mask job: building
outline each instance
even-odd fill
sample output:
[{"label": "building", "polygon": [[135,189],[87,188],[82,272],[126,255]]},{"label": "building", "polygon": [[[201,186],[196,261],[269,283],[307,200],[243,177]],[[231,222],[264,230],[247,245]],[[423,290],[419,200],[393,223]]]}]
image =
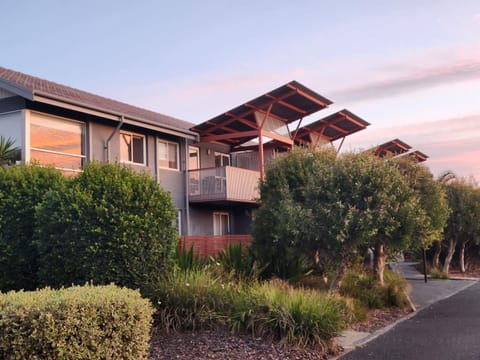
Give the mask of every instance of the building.
[{"label": "building", "polygon": [[53,165],[68,176],[81,172],[86,163],[94,160],[107,163],[118,162],[128,165],[138,171],[147,172],[171,193],[173,202],[178,210],[179,233],[187,245],[194,244],[197,253],[208,254],[219,251],[229,242],[247,242],[253,212],[257,205],[259,179],[263,178],[265,164],[296,145],[318,147],[366,128],[369,124],[346,109],[302,127],[302,119],[327,107],[331,101],[299,83],[293,81],[198,125],[18,72],[0,67],[0,135],[13,138],[21,151],[19,161],[27,163],[34,161],[41,165]]}]

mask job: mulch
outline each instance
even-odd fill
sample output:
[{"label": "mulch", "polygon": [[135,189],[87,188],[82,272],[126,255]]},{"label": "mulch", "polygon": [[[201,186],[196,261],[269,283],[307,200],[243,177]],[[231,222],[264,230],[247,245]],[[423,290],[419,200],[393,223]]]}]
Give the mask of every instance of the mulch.
[{"label": "mulch", "polygon": [[[200,330],[202,331],[172,333],[168,334],[155,332],[152,337],[150,353],[152,360],[160,360],[175,359],[182,360],[205,359],[277,360],[281,359],[290,360],[324,360],[333,355],[337,355],[343,350],[339,347],[329,346],[335,350],[329,353],[326,348],[321,346],[301,348],[246,335],[232,334],[226,331]],[[351,330],[373,332],[390,324],[411,312],[407,309],[389,308],[391,309],[377,309],[369,311],[367,321],[355,324]]]},{"label": "mulch", "polygon": [[195,332],[183,332],[172,334],[162,334],[158,333],[153,335],[151,343],[150,355],[152,360],[183,359],[193,360],[214,359],[249,360],[277,360],[281,359],[290,360],[321,360],[328,359],[328,355],[323,347],[318,347],[300,348],[279,343],[275,343],[261,338],[256,338],[246,335],[234,335],[224,331],[213,331],[204,330]]}]

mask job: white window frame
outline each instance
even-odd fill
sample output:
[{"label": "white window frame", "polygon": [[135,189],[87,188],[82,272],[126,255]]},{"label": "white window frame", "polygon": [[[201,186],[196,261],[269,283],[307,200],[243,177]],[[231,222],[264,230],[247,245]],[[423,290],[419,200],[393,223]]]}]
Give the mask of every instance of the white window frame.
[{"label": "white window frame", "polygon": [[[222,160],[221,162],[222,164],[218,167],[231,166],[231,158],[230,154],[221,152],[215,152],[214,155],[214,161],[216,161],[216,157],[219,156],[220,156]],[[223,165],[223,158],[228,158],[228,161],[229,165]],[[217,168],[216,164],[215,165]]]},{"label": "white window frame", "polygon": [[28,156],[27,158],[29,162],[32,158],[31,154],[31,150],[40,152],[60,155],[69,156],[82,159],[82,169],[78,169],[64,168],[55,166],[55,168],[63,172],[79,173],[83,172],[83,168],[85,165],[87,158],[86,154],[87,140],[87,127],[85,122],[75,120],[71,119],[48,114],[34,111],[33,110],[28,118],[28,136],[31,136],[32,119],[34,123],[36,121],[35,115],[42,117],[48,118],[50,120],[66,123],[74,123],[82,125],[82,135],[83,139],[81,140],[82,144],[81,155],[50,150],[30,146],[31,142],[29,138],[28,143]]},{"label": "white window frame", "polygon": [[[142,134],[126,131],[121,130],[119,133],[120,139],[119,137],[120,143],[119,142],[120,147],[119,149],[120,151],[120,161],[123,163],[135,165],[145,166],[146,164],[146,136]],[[132,159],[122,159],[121,147],[122,145],[122,136],[123,136],[126,135],[133,137],[134,136],[142,138],[142,149],[143,153],[142,155],[143,161],[142,163],[133,161],[134,156],[133,153],[133,147],[132,150]]]},{"label": "white window frame", "polygon": [[[213,232],[214,236],[217,235],[224,236],[222,235],[227,235],[231,233],[230,214],[231,213],[227,212],[215,211],[217,212],[213,212]],[[218,216],[226,216],[227,218],[227,234],[216,234],[215,221],[215,217]]]},{"label": "white window frame", "polygon": [[[157,163],[158,169],[174,171],[179,171],[180,169],[180,148],[179,143],[172,141],[165,140],[158,137],[157,141]],[[161,166],[159,162],[160,156],[159,150],[160,148],[158,145],[158,143],[163,143],[167,145],[167,149],[168,149],[168,145],[172,145],[171,144],[175,145],[176,149],[176,168]]]}]

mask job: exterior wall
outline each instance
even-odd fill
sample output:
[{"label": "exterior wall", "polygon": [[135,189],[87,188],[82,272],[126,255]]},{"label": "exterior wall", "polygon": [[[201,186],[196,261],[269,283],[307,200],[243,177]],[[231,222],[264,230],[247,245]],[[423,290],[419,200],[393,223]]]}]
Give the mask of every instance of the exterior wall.
[{"label": "exterior wall", "polygon": [[14,147],[21,147],[21,159],[25,161],[25,150],[26,146],[25,139],[26,136],[25,131],[25,113],[22,109],[17,111],[9,112],[0,114],[0,135],[8,139],[9,137],[13,138],[15,141]]},{"label": "exterior wall", "polygon": [[190,209],[190,235],[213,235],[213,212],[228,212],[230,217],[230,234],[249,234],[252,221],[252,209],[247,207],[233,205],[228,207],[222,206],[215,207],[197,206],[199,207],[191,206]]},{"label": "exterior wall", "polygon": [[190,206],[190,231],[189,235],[213,235],[213,214],[214,210],[210,208],[202,207],[194,207]]},{"label": "exterior wall", "polygon": [[202,143],[194,145],[200,148],[200,168],[211,168],[215,167],[215,152],[230,153],[230,148],[226,145],[215,143]]}]

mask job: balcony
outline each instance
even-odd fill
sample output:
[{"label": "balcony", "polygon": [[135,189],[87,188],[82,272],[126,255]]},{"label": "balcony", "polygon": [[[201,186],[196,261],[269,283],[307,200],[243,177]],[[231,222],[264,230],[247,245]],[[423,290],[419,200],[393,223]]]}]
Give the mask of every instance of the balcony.
[{"label": "balcony", "polygon": [[229,166],[195,170],[189,170],[189,200],[191,203],[210,202],[215,202],[219,203],[226,202],[255,203],[259,196],[258,190],[259,172],[251,170]]}]

